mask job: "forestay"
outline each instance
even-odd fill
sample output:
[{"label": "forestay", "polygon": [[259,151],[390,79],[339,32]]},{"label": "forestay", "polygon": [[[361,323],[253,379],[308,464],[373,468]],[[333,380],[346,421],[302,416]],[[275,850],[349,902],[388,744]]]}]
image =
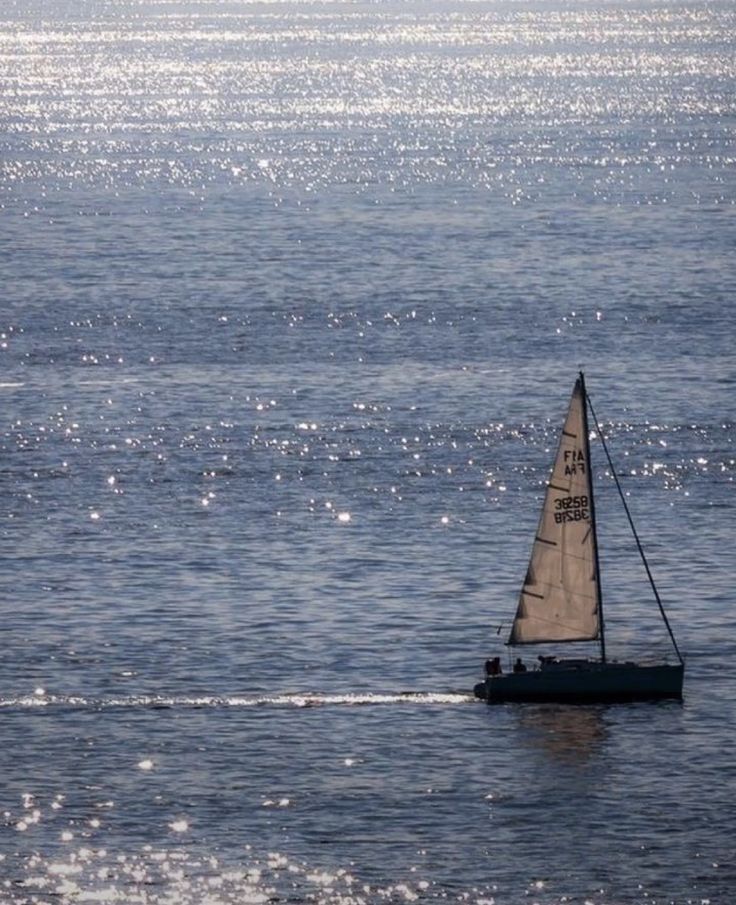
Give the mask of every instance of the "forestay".
[{"label": "forestay", "polygon": [[585,390],[580,378],[575,386],[546,493],[527,573],[508,644],[595,640],[599,636],[600,593],[596,573],[597,558],[588,444]]}]

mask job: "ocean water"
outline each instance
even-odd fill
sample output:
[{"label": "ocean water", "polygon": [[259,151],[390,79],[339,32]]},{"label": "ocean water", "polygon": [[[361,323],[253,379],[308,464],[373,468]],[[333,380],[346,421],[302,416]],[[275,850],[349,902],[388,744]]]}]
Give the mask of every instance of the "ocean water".
[{"label": "ocean water", "polygon": [[[733,577],[736,571],[734,392],[736,9],[731,2],[511,0],[4,0],[0,12],[0,740],[0,902],[222,905],[265,902],[362,904],[441,901],[494,905],[729,903],[736,898]],[[687,665],[684,703],[584,707],[483,705],[470,696],[485,656],[503,653],[563,412],[582,367]],[[608,645],[615,656],[665,655],[668,645],[632,550],[599,442],[594,439]]]}]

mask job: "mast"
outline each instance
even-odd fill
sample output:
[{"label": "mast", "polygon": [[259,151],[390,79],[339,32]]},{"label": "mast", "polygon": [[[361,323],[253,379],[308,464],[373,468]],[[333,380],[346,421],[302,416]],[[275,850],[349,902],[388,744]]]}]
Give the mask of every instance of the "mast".
[{"label": "mast", "polygon": [[[684,665],[684,659],[679,649],[667,616],[637,532],[622,488],[594,409],[590,400],[586,395],[595,424],[597,433],[601,440],[611,472],[613,477],[639,553],[661,615],[680,664]],[[603,626],[601,613],[601,641],[603,638]],[[591,514],[593,511],[593,507],[591,502]]]},{"label": "mast", "polygon": [[590,448],[587,408],[590,403],[585,384],[584,372],[580,371],[579,376],[583,401],[582,411],[584,434],[585,457],[587,464],[587,477],[590,505],[590,522],[593,535],[593,541],[595,572],[595,577],[598,594],[598,605],[599,637],[602,663],[606,663],[605,631],[603,610],[601,581],[597,530]]}]

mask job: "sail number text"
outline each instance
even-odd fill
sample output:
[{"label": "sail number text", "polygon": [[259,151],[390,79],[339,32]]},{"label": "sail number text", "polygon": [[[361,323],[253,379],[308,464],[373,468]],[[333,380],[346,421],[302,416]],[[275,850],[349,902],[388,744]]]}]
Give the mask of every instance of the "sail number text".
[{"label": "sail number text", "polygon": [[579,495],[556,498],[554,502],[554,518],[556,523],[560,524],[568,522],[586,521],[590,519],[589,507],[589,503],[587,495]]}]

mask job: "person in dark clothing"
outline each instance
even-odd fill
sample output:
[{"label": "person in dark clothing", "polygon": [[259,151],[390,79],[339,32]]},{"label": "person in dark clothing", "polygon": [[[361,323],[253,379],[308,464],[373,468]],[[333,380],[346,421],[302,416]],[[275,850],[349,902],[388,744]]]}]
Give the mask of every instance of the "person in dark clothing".
[{"label": "person in dark clothing", "polygon": [[500,661],[500,657],[494,657],[494,658],[486,660],[485,665],[485,671],[487,676],[491,676],[500,675],[502,671]]}]

